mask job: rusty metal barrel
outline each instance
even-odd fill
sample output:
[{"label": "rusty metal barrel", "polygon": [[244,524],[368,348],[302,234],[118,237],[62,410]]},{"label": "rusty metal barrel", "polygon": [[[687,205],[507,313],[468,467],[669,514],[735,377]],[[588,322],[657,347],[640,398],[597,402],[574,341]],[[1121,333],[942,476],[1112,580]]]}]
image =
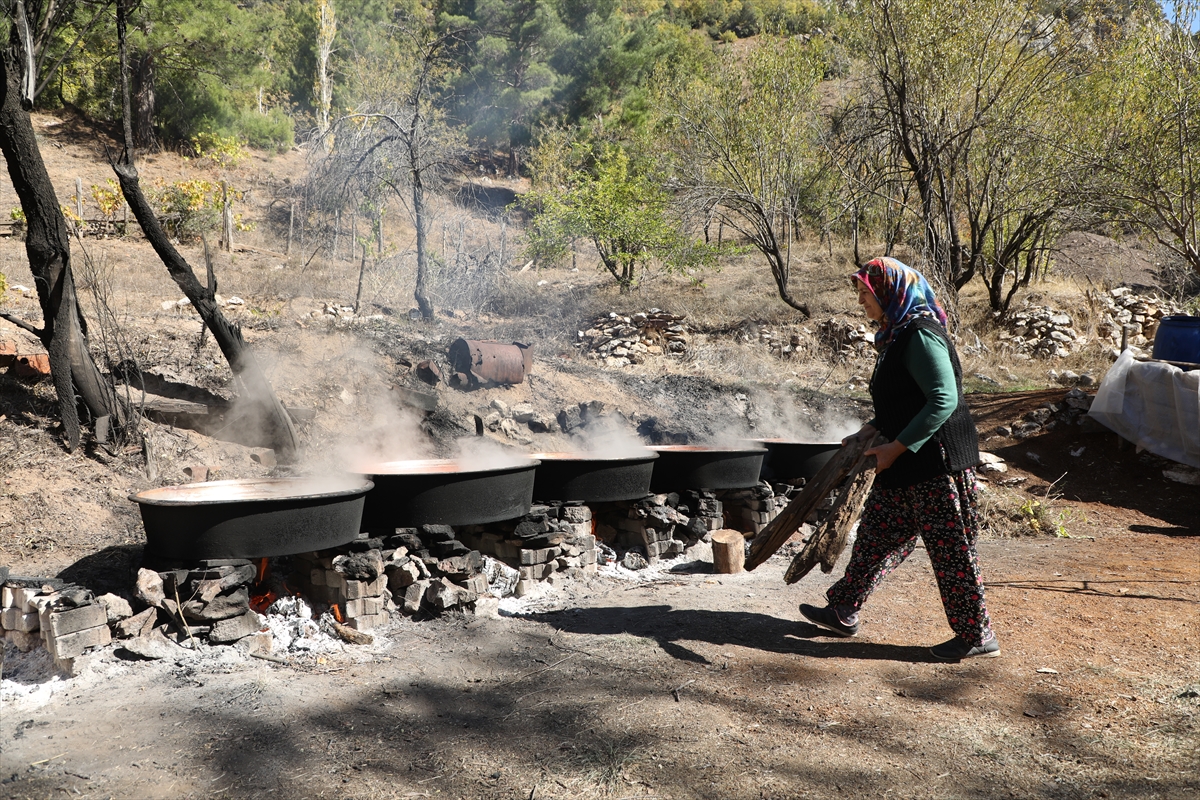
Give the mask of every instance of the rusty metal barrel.
[{"label": "rusty metal barrel", "polygon": [[448,356],[454,372],[467,377],[467,382],[472,385],[487,382],[506,385],[520,384],[532,367],[532,356],[529,345],[516,342],[506,344],[490,340],[468,340],[459,338],[450,345]]}]

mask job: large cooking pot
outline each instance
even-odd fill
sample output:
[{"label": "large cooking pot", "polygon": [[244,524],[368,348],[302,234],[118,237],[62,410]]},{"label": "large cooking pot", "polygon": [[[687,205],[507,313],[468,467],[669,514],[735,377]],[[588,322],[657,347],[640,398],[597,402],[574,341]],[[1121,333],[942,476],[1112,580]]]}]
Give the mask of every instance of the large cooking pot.
[{"label": "large cooking pot", "polygon": [[362,523],[362,530],[377,531],[428,524],[461,525],[482,524],[518,518],[530,512],[537,460],[528,458],[507,466],[482,468],[452,460],[415,460],[384,462],[364,466],[359,469],[374,482],[374,488],[367,494]]},{"label": "large cooking pot", "polygon": [[337,476],[326,478],[303,478],[228,480],[151,489],[129,496],[139,506],[147,539],[146,556],[193,563],[203,560],[234,558],[253,559],[327,549],[348,543],[358,536],[366,493],[372,488],[372,482],[357,476]]},{"label": "large cooking pot", "polygon": [[729,448],[683,445],[650,447],[660,456],[655,464],[651,484],[651,491],[657,493],[693,489],[717,490],[745,488],[757,485],[766,449],[761,447],[747,448]]},{"label": "large cooking pot", "polygon": [[762,478],[773,481],[790,481],[800,477],[810,481],[841,447],[841,442],[830,442],[820,443],[792,441],[780,438],[755,440],[766,447],[768,451],[763,463]]},{"label": "large cooking pot", "polygon": [[608,458],[595,457],[588,453],[539,453],[532,457],[541,461],[536,469],[533,497],[540,501],[608,502],[639,499],[649,494],[652,474],[658,454],[646,448],[642,454]]}]

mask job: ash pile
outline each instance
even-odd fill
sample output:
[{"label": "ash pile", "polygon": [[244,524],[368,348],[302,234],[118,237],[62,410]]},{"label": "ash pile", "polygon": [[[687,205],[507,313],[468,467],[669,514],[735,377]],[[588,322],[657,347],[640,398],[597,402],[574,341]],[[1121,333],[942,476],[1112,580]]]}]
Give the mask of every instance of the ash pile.
[{"label": "ash pile", "polygon": [[687,352],[690,332],[684,324],[687,315],[674,315],[657,308],[652,308],[647,311],[624,316],[614,312],[596,317],[586,330],[578,331],[576,346],[589,358],[601,360],[606,367],[621,367],[644,363],[647,358],[666,355],[681,356]]}]

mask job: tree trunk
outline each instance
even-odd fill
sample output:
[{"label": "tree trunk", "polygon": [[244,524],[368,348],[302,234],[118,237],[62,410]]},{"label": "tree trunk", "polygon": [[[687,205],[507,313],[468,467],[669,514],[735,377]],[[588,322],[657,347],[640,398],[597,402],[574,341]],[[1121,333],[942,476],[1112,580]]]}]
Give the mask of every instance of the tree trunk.
[{"label": "tree trunk", "polygon": [[159,144],[154,130],[156,96],[155,95],[155,62],[154,55],[150,53],[137,54],[133,70],[133,118],[132,125],[135,148],[144,151],[153,152],[159,150]]},{"label": "tree trunk", "polygon": [[76,400],[76,392],[93,418],[112,416],[120,426],[125,422],[124,409],[92,358],[86,336],[86,325],[80,312],[70,265],[69,236],[65,220],[37,144],[28,111],[21,107],[21,49],[13,42],[0,59],[0,89],[4,94],[0,107],[0,148],[5,158],[13,185],[26,218],[26,252],[37,289],[44,319],[43,328],[38,334],[48,351],[68,448],[72,451],[81,441],[81,428]]},{"label": "tree trunk", "polygon": [[137,169],[131,164],[120,163],[112,165],[127,201],[146,236],[174,280],[201,316],[244,389],[246,398],[260,416],[260,424],[269,437],[281,463],[295,462],[299,454],[298,438],[290,417],[278,399],[261,367],[243,340],[239,326],[229,324],[217,306],[214,295],[200,283],[191,267],[170,242],[141,190]]},{"label": "tree trunk", "polygon": [[414,295],[423,319],[431,322],[434,316],[434,308],[427,294],[428,267],[427,262],[427,245],[426,236],[427,222],[425,204],[424,189],[419,170],[413,170],[413,210],[416,232],[417,271]]}]

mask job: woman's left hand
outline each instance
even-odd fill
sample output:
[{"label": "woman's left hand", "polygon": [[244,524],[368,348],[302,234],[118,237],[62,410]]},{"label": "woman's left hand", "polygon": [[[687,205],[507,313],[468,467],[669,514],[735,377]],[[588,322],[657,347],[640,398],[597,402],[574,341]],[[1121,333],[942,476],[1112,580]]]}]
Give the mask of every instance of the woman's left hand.
[{"label": "woman's left hand", "polygon": [[875,455],[877,460],[876,469],[876,475],[887,469],[894,463],[897,458],[907,450],[907,447],[902,443],[898,441],[892,441],[880,446],[869,449],[865,451],[864,455]]}]

